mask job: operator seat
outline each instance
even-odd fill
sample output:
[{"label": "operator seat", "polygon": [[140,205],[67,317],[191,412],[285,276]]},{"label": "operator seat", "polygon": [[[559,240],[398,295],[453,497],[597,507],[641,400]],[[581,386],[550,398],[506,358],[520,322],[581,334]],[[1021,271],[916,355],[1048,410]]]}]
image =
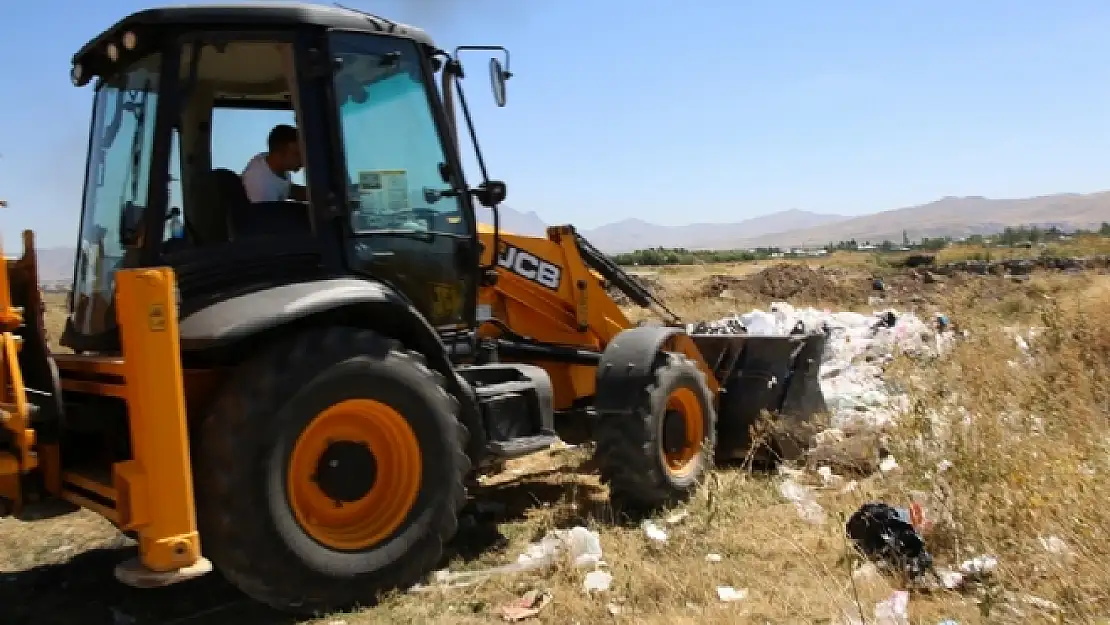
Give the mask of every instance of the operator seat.
[{"label": "operator seat", "polygon": [[233,216],[245,206],[249,206],[250,202],[240,178],[235,172],[224,168],[217,168],[202,175],[197,187],[200,191],[197,203],[191,207],[187,214],[197,232],[197,236],[203,245],[207,245],[230,242],[232,233]]},{"label": "operator seat", "polygon": [[215,233],[217,226],[222,226],[221,239],[213,239],[212,234],[202,233],[198,235],[206,244],[215,240],[223,242],[244,237],[309,233],[312,229],[306,203],[293,201],[251,203],[240,176],[229,169],[218,168],[209,172],[201,186],[206,221],[211,222],[205,225]]}]

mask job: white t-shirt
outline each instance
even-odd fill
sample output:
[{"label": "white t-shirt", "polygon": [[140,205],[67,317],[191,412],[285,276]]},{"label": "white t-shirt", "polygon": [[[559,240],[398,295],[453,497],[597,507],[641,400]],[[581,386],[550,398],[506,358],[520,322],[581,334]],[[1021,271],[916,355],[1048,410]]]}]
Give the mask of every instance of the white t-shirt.
[{"label": "white t-shirt", "polygon": [[284,201],[288,199],[290,194],[291,182],[287,177],[278,176],[270,167],[265,159],[266,153],[261,153],[252,158],[242,173],[241,178],[247,195],[252,203]]}]

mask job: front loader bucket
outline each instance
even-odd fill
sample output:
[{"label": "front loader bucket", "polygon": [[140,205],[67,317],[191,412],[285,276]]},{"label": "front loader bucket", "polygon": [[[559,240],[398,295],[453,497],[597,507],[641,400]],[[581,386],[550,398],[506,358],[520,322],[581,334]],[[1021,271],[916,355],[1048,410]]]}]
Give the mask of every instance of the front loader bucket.
[{"label": "front loader bucket", "polygon": [[768,411],[775,420],[772,448],[785,459],[797,458],[804,449],[804,442],[807,438],[806,426],[818,414],[826,412],[827,408],[819,381],[820,362],[828,337],[823,333],[784,335],[692,335],[693,340],[718,378],[722,391],[718,404],[717,458],[721,460],[743,458],[750,450],[753,442],[751,428],[759,422],[763,411]]}]

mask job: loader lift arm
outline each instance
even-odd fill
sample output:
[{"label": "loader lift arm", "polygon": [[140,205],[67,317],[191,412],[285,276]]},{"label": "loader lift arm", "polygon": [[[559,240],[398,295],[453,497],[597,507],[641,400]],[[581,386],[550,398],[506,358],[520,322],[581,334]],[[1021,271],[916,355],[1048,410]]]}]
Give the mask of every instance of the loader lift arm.
[{"label": "loader lift arm", "polygon": [[[681,322],[680,318],[665,305],[651,290],[647,288],[603,253],[592,245],[589,241],[575,231],[574,236],[580,254],[588,267],[600,274],[610,285],[629,298],[632,302],[644,308],[658,307],[668,324],[675,325]],[[572,231],[574,227],[568,226]]]}]

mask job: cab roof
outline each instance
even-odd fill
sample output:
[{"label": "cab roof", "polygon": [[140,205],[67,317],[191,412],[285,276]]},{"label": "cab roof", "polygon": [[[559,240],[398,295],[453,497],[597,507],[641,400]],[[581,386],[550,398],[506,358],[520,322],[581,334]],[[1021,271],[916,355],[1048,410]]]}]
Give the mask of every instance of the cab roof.
[{"label": "cab roof", "polygon": [[85,44],[73,57],[73,63],[95,67],[106,61],[106,48],[109,42],[118,42],[125,32],[133,31],[141,36],[178,27],[189,28],[219,27],[266,28],[286,28],[304,25],[376,33],[409,39],[434,49],[434,42],[428,34],[421,29],[367,13],[341,7],[272,0],[246,3],[196,4],[145,9],[127,16]]}]

